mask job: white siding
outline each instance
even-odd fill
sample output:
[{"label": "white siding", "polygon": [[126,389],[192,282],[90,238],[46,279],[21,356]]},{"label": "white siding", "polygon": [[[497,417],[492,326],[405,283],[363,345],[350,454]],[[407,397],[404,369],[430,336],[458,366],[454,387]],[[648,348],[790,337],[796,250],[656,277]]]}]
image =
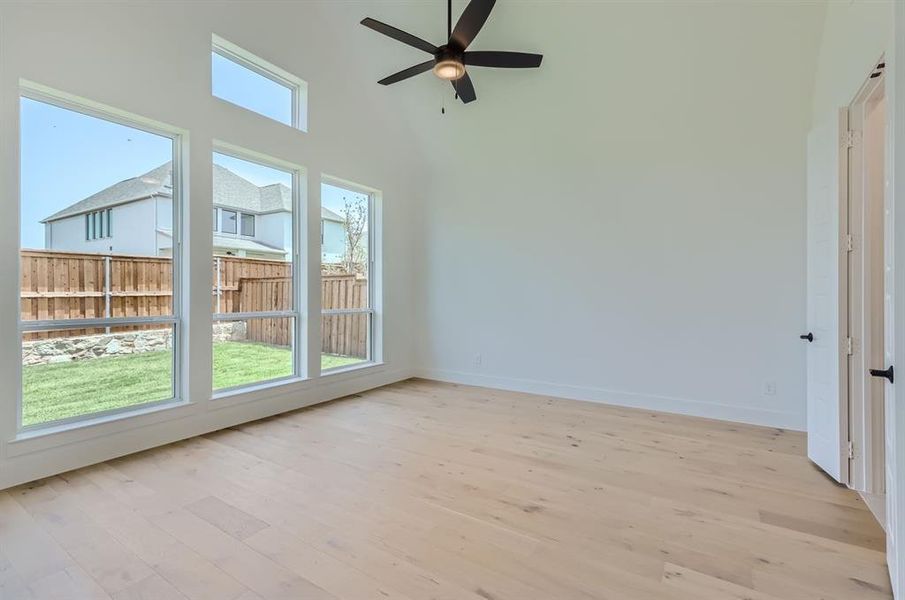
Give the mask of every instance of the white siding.
[{"label": "white siding", "polygon": [[50,249],[57,250],[98,253],[111,252],[120,254],[157,255],[155,223],[156,223],[155,202],[151,199],[147,199],[112,207],[112,222],[113,237],[94,240],[86,240],[85,215],[81,214],[48,223]]},{"label": "white siding", "polygon": [[255,240],[262,243],[284,249],[288,252],[291,252],[292,243],[291,226],[291,214],[284,212],[259,215],[256,222],[256,235]]},{"label": "white siding", "polygon": [[173,215],[172,199],[167,197],[156,197],[156,218],[157,228],[172,231]]}]

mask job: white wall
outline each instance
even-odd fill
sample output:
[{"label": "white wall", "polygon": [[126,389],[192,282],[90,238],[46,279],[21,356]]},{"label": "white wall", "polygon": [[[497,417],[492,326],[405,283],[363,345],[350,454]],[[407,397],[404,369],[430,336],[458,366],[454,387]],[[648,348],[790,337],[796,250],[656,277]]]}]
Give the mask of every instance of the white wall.
[{"label": "white wall", "polygon": [[889,51],[893,29],[893,2],[862,0],[850,2],[832,2],[828,4],[821,41],[814,85],[812,123],[817,124],[829,117],[835,118],[835,112],[851,103],[872,69],[883,55]]},{"label": "white wall", "polygon": [[[4,3],[0,6],[0,140],[0,206],[7,218],[0,220],[0,281],[18,280],[18,149],[18,86],[20,77],[184,130],[188,196],[185,218],[189,233],[185,241],[187,271],[182,282],[186,290],[182,397],[188,405],[36,438],[16,438],[15,426],[20,354],[17,331],[18,291],[14,285],[0,288],[0,480],[0,488],[92,462],[371,387],[408,376],[413,352],[407,319],[414,310],[411,228],[421,186],[421,153],[413,145],[407,124],[373,83],[371,73],[363,74],[357,54],[343,41],[359,35],[360,7],[332,2],[232,2]],[[311,315],[320,314],[319,263],[320,173],[374,187],[383,192],[383,215],[384,365],[349,374],[336,375],[211,401],[211,155],[215,139],[306,167],[307,208],[302,216],[309,237],[302,256],[309,266],[305,300]],[[298,132],[210,96],[210,46],[213,32],[307,80],[309,133]],[[320,337],[306,317],[308,370],[315,375],[319,368]],[[114,235],[120,235],[121,218],[114,225]]]},{"label": "white wall", "polygon": [[[441,91],[433,80],[419,80],[396,92],[422,107],[424,140],[439,139],[425,215],[423,277],[425,338],[419,372],[431,377],[794,428],[805,426],[805,348],[797,337],[805,323],[805,146],[823,6],[815,3],[500,3],[476,47],[545,52],[541,70],[516,72],[472,70],[479,101],[464,107],[447,100],[447,115],[440,115]],[[764,394],[767,383],[775,384],[775,395]]]}]

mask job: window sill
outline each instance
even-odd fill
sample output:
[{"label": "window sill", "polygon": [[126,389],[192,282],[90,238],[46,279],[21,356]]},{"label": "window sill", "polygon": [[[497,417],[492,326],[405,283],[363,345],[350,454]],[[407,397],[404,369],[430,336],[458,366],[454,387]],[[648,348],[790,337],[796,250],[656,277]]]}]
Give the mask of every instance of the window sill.
[{"label": "window sill", "polygon": [[336,367],[331,369],[325,370],[321,372],[321,377],[328,377],[336,375],[346,374],[360,372],[369,372],[372,370],[378,370],[386,365],[384,362],[368,361],[352,365],[341,367]]},{"label": "window sill", "polygon": [[303,377],[290,377],[241,387],[229,388],[212,393],[213,408],[227,407],[246,402],[262,400],[277,395],[282,395],[287,388],[300,389],[307,387],[311,379]]},{"label": "window sill", "polygon": [[142,427],[154,423],[183,417],[192,403],[182,400],[176,399],[147,406],[65,423],[48,425],[20,431],[7,443],[7,455],[12,457],[88,439],[109,435],[113,429],[119,431]]}]

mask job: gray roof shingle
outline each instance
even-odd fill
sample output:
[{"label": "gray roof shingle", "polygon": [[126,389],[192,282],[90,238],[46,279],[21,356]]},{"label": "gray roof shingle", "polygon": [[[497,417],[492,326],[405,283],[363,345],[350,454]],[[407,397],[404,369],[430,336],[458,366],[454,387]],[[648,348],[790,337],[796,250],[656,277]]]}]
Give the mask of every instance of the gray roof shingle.
[{"label": "gray roof shingle", "polygon": [[[273,184],[260,187],[227,169],[215,164],[213,172],[213,205],[249,212],[260,213],[291,211],[292,205],[291,190],[283,184]],[[172,196],[172,163],[168,162],[140,176],[121,181],[47,217],[41,222],[48,222],[158,195]],[[344,218],[327,208],[322,208],[322,219],[343,222]]]},{"label": "gray roof shingle", "polygon": [[171,163],[168,162],[140,176],[124,180],[71,205],[64,209],[53,214],[40,222],[45,222],[57,220],[66,217],[150,197],[154,195],[172,195],[172,174]]}]

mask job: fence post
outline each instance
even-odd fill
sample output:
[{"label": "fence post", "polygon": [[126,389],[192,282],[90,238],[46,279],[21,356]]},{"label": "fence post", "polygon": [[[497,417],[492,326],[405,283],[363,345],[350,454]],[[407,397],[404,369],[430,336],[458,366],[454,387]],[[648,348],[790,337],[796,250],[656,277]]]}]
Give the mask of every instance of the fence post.
[{"label": "fence post", "polygon": [[[111,317],[111,256],[105,256],[105,276],[104,280],[105,296],[105,318],[108,319]],[[110,334],[110,328],[108,325],[105,329],[105,333]]]},{"label": "fence post", "polygon": [[222,312],[221,307],[222,283],[221,258],[217,256],[216,261],[217,274],[216,281],[216,313],[219,314]]}]

